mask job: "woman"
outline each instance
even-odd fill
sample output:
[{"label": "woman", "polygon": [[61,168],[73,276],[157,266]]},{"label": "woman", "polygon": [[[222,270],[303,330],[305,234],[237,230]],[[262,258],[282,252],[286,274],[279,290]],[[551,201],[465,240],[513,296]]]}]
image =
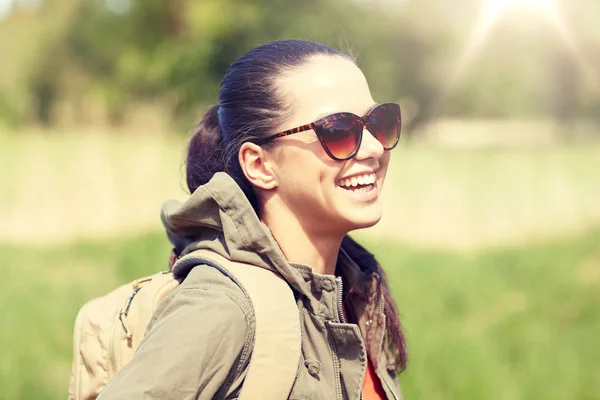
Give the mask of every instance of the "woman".
[{"label": "woman", "polygon": [[[397,144],[400,132],[400,107],[395,104],[375,104],[364,76],[351,58],[318,43],[288,40],[269,43],[251,50],[231,66],[222,82],[217,105],[206,113],[190,142],[187,160],[187,184],[192,195],[184,205],[165,204],[162,215],[170,239],[179,253],[205,248],[237,261],[280,272],[296,294],[302,333],[301,358],[290,399],[397,399],[401,397],[395,374],[406,366],[407,351],[396,307],[386,285],[383,272],[371,254],[347,236],[348,232],[377,224],[383,212],[379,195],[386,173],[392,148]],[[199,266],[193,269],[201,284],[176,291],[162,303],[132,361],[116,375],[101,394],[102,399],[118,398],[126,390],[130,398],[236,398],[243,383],[252,341],[251,307],[240,288],[215,268]]]}]

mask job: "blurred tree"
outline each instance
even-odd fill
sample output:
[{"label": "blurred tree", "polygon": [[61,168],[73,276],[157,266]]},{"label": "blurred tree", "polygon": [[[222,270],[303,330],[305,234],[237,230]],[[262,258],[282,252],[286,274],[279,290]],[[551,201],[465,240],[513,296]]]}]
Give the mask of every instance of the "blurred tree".
[{"label": "blurred tree", "polygon": [[550,65],[554,76],[552,87],[552,94],[550,98],[550,109],[552,114],[562,127],[564,132],[571,132],[570,128],[577,116],[578,111],[581,107],[579,102],[580,98],[579,92],[580,88],[581,77],[575,62],[564,48],[559,48],[554,51],[554,56]]},{"label": "blurred tree", "polygon": [[[367,75],[386,76],[386,79],[372,79],[376,96],[383,99],[409,98],[418,103],[420,112],[414,122],[427,120],[430,101],[435,83],[425,71],[435,51],[432,39],[421,37],[417,26],[406,25],[397,30],[392,15],[385,15],[385,11],[344,0],[308,0],[292,3],[286,0],[251,1],[241,0],[205,0],[201,2],[186,0],[133,2],[125,12],[116,12],[102,0],[74,0],[72,17],[63,26],[56,28],[54,44],[45,46],[36,61],[30,77],[30,91],[36,99],[37,119],[44,124],[51,124],[55,101],[60,100],[63,86],[77,86],[81,97],[91,101],[100,99],[107,111],[107,119],[115,125],[123,122],[129,109],[140,102],[161,101],[176,118],[191,119],[198,106],[214,102],[220,81],[230,63],[250,48],[266,41],[283,38],[303,38],[314,40],[357,53],[360,65]],[[68,69],[88,75],[87,83],[75,85],[60,76]],[[59,10],[67,0],[46,0],[48,10]]]},{"label": "blurred tree", "polygon": [[[539,29],[535,21],[504,19],[491,32],[447,100],[440,108],[440,93],[451,77],[480,14],[481,0],[458,0],[451,2],[436,0],[405,1],[371,0],[306,0],[294,2],[287,0],[43,0],[41,8],[28,19],[15,12],[0,27],[0,51],[8,48],[14,55],[22,50],[4,39],[13,33],[23,40],[28,34],[30,51],[22,58],[20,70],[12,61],[6,71],[19,79],[0,80],[0,93],[21,93],[18,104],[0,100],[0,114],[15,116],[2,119],[20,122],[24,111],[38,122],[48,125],[59,119],[54,115],[68,103],[78,122],[88,121],[89,110],[100,105],[106,120],[114,125],[126,122],[129,113],[143,103],[158,104],[165,114],[190,125],[197,109],[215,101],[220,81],[230,63],[250,48],[270,40],[285,38],[300,38],[318,41],[355,53],[378,101],[398,101],[403,102],[409,128],[425,123],[438,113],[452,116],[523,117],[552,113],[559,118],[575,118],[595,107],[597,92],[581,89],[577,74],[562,54],[555,52],[557,36]],[[583,13],[590,30],[600,36],[600,25],[593,23],[595,17]],[[593,9],[594,0],[576,0],[580,10]],[[553,62],[547,62],[549,53],[556,54]],[[556,84],[556,90],[545,89]]]}]

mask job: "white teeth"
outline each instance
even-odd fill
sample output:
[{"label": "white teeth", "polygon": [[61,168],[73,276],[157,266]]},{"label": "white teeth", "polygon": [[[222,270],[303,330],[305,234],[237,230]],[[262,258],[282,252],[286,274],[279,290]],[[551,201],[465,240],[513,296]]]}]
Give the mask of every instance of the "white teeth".
[{"label": "white teeth", "polygon": [[344,179],[340,180],[338,183],[339,186],[350,188],[355,187],[359,185],[363,186],[366,185],[373,185],[376,181],[376,175],[373,173],[371,173]]},{"label": "white teeth", "polygon": [[367,185],[369,186],[365,186],[358,188],[352,189],[352,191],[356,193],[360,193],[367,192],[373,189],[373,185]]}]

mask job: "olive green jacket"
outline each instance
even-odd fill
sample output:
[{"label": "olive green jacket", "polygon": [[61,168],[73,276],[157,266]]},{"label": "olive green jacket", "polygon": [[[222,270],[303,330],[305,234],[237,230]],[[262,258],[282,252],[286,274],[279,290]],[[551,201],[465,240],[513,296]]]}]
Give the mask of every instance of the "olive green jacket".
[{"label": "olive green jacket", "polygon": [[[335,399],[360,399],[368,358],[372,361],[388,399],[401,399],[401,394],[390,356],[384,343],[385,321],[383,296],[373,301],[357,301],[350,312],[357,317],[358,324],[346,323],[340,309],[343,284],[347,288],[355,284],[361,268],[343,252],[339,253],[338,270],[343,271],[343,280],[334,276],[315,274],[309,266],[288,263],[266,226],[262,224],[238,185],[227,174],[217,173],[210,182],[196,190],[184,204],[172,201],[163,205],[162,216],[170,240],[185,254],[200,248],[212,250],[232,260],[279,272],[294,291],[299,311],[302,339],[300,360],[290,399],[330,400]],[[131,362],[118,372],[101,393],[99,399],[235,399],[239,394],[252,352],[255,322],[253,309],[241,288],[216,268],[201,264],[193,268],[181,285],[159,305]],[[369,337],[371,345],[366,349],[364,337]],[[267,386],[270,380],[267,375],[263,380]],[[374,276],[371,284],[378,284]]]}]

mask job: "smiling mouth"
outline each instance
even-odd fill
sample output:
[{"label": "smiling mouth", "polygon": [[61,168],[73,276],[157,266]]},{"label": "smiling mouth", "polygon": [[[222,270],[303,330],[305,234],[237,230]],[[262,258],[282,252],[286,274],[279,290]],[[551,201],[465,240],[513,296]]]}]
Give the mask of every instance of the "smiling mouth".
[{"label": "smiling mouth", "polygon": [[337,186],[349,191],[356,193],[362,193],[371,191],[375,187],[376,177],[375,173],[371,173],[369,174],[365,174],[343,179],[337,182]]}]

